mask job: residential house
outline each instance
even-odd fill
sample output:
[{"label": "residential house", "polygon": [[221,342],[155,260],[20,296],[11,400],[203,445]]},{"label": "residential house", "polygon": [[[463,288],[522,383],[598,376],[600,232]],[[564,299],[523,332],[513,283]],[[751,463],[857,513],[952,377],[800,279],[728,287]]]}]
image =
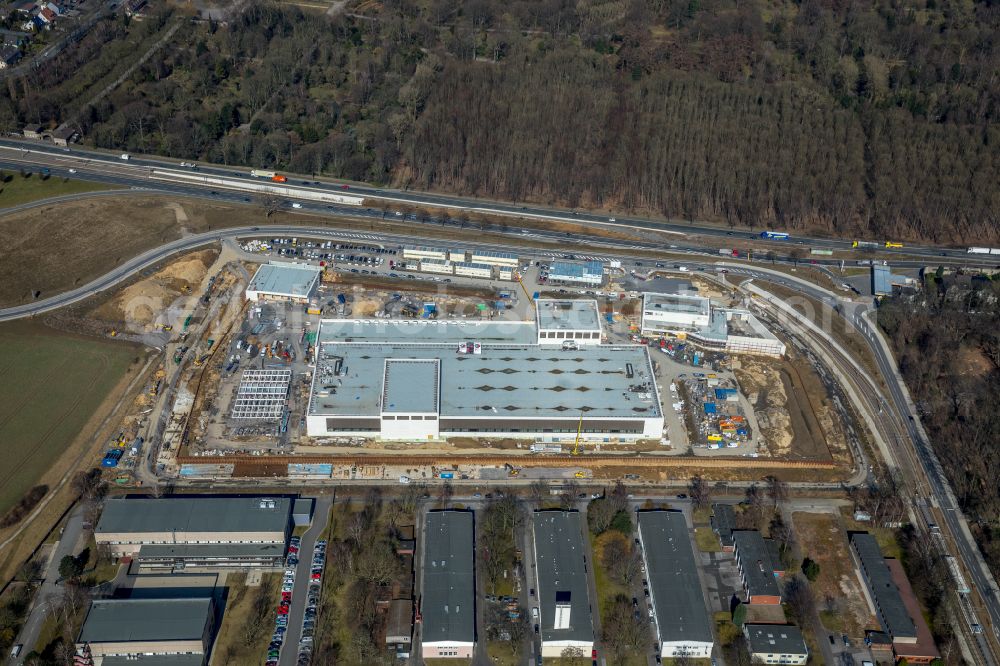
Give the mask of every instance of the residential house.
[{"label": "residential house", "polygon": [[0,69],[5,69],[14,65],[21,57],[21,52],[18,47],[10,45],[2,45],[0,48]]}]

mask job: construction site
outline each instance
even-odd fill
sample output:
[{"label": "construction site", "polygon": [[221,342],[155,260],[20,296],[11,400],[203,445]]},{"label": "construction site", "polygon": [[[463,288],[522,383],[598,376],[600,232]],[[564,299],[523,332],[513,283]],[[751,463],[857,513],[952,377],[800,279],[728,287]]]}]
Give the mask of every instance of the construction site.
[{"label": "construction site", "polygon": [[[629,473],[650,480],[679,477],[695,469],[717,469],[719,477],[759,476],[758,469],[816,470],[834,479],[846,472],[849,455],[832,455],[829,443],[807,437],[816,422],[836,418],[799,403],[791,416],[787,405],[800,399],[790,381],[809,369],[800,361],[770,354],[779,338],[764,351],[733,353],[684,333],[644,331],[644,304],[651,296],[635,288],[634,277],[611,267],[599,289],[541,289],[541,263],[521,257],[515,281],[455,277],[446,285],[440,276],[405,277],[377,259],[392,250],[365,246],[348,256],[303,239],[280,244],[271,239],[186,256],[116,293],[92,312],[108,324],[107,334],[163,346],[166,358],[121,437],[109,444],[105,464],[121,485],[154,476],[193,481],[245,476],[353,480],[617,478]],[[704,277],[674,281],[655,274],[648,280],[704,298],[710,327],[718,314],[746,308],[725,285]],[[338,255],[356,261],[367,252],[367,273],[339,264]],[[739,331],[765,328],[746,310]],[[796,447],[804,432],[807,450]],[[823,389],[814,376],[810,391]]]}]

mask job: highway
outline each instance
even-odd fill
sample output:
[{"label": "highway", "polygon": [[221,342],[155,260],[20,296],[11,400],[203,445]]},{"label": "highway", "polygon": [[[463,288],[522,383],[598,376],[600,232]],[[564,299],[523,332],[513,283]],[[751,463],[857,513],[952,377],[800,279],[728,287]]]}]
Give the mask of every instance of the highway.
[{"label": "highway", "polygon": [[[266,179],[252,178],[249,170],[242,167],[200,164],[195,168],[168,159],[133,155],[127,161],[116,155],[77,148],[60,148],[38,141],[6,138],[0,140],[0,168],[17,169],[23,166],[47,166],[58,176],[69,175],[69,169],[92,180],[189,196],[207,196],[215,199],[247,203],[252,201],[252,195],[192,180],[193,175],[242,180],[248,185],[266,183]],[[364,198],[367,206],[373,205],[440,209],[463,213],[478,213],[536,220],[572,222],[599,227],[671,234],[681,238],[692,235],[709,236],[735,244],[761,240],[757,233],[697,222],[675,222],[636,217],[623,217],[528,204],[524,205],[442,194],[401,190],[287,174],[289,188],[333,195],[356,195]],[[902,249],[878,249],[880,259],[916,257],[943,257],[963,263],[983,263],[983,258],[968,255],[965,248],[956,249],[919,245],[908,245]],[[779,253],[783,247],[800,247],[846,251],[853,250],[851,240],[794,236],[789,240],[772,244]],[[322,206],[302,199],[302,209],[331,211],[365,217],[383,217],[384,209],[360,209],[347,206]],[[153,175],[154,170],[171,170],[177,175],[173,181]],[[817,263],[838,264],[839,260],[817,259]],[[568,234],[543,234],[565,240]],[[419,221],[419,215],[407,215],[407,221]],[[913,265],[924,265],[925,261],[916,261]],[[662,250],[662,239],[655,247]]]},{"label": "highway", "polygon": [[[365,205],[357,206],[301,201],[302,211],[380,220],[384,218],[413,223],[413,236],[379,235],[387,242],[441,242],[420,237],[421,226],[456,225],[460,220],[431,218],[403,210],[385,210],[384,205],[430,207],[552,221],[570,221],[601,227],[625,227],[638,232],[664,232],[678,239],[665,248],[663,240],[623,242],[587,235],[517,229],[487,225],[490,231],[507,235],[510,245],[497,248],[518,251],[521,239],[556,242],[573,252],[572,244],[586,244],[590,253],[596,244],[606,248],[607,258],[635,262],[636,252],[697,253],[703,257],[685,265],[691,270],[712,270],[721,265],[748,277],[782,284],[832,307],[839,306],[845,318],[867,342],[889,389],[889,407],[904,428],[931,492],[929,499],[939,510],[963,564],[987,608],[994,631],[1000,628],[1000,611],[997,588],[972,537],[932,448],[919,423],[919,417],[899,376],[894,358],[875,326],[869,321],[866,307],[799,278],[754,265],[716,262],[706,263],[705,250],[689,237],[693,235],[721,237],[736,245],[757,238],[755,234],[702,224],[683,224],[628,217],[616,218],[550,208],[485,201],[478,199],[384,189],[330,181],[304,180],[289,174],[289,186],[334,194],[348,193],[364,197]],[[0,168],[13,169],[48,166],[56,177],[78,174],[89,179],[144,191],[253,204],[253,193],[219,188],[189,180],[151,180],[153,170],[181,170],[176,163],[165,160],[134,157],[128,160],[91,151],[53,148],[42,143],[0,139]],[[175,240],[129,260],[85,286],[33,303],[0,310],[0,321],[35,315],[59,308],[103,291],[174,254],[228,238],[288,235],[351,238],[352,233],[329,228],[303,225],[272,225],[219,230]],[[934,263],[982,263],[982,257],[970,257],[965,250],[911,245],[902,250],[879,250],[881,258],[901,257],[893,266],[919,266],[928,263],[919,258],[934,257]],[[245,180],[248,186],[263,181],[251,178],[246,169],[199,165],[197,174]],[[851,251],[851,241],[815,238],[795,238],[783,244]],[[834,265],[840,260],[821,259],[819,264]]]}]

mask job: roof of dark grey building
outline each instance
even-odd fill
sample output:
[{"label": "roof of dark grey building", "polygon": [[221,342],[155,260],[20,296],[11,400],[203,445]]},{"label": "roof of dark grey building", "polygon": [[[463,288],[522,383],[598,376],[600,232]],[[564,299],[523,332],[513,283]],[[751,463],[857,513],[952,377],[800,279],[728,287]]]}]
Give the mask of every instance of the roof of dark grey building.
[{"label": "roof of dark grey building", "polygon": [[423,539],[422,590],[421,612],[423,620],[422,639],[426,643],[449,641],[471,643],[475,640],[474,518],[470,511],[430,511],[426,517]]},{"label": "roof of dark grey building", "polygon": [[192,599],[125,599],[93,600],[80,634],[79,642],[97,643],[201,640],[209,617],[212,612],[212,600],[208,598]]},{"label": "roof of dark grey building", "polygon": [[875,537],[867,532],[851,533],[852,545],[862,565],[862,570],[870,592],[880,612],[880,618],[884,624],[883,629],[895,639],[902,637],[917,638],[917,629],[906,608],[900,593]]},{"label": "roof of dark grey building", "polygon": [[681,511],[639,511],[638,521],[646,570],[656,615],[657,626],[661,643],[684,641],[712,643],[713,637],[710,618],[706,606],[686,521]]},{"label": "roof of dark grey building", "polygon": [[291,499],[283,497],[212,497],[178,496],[158,498],[124,498],[107,500],[96,530],[97,533],[200,532],[228,533],[241,532],[284,532],[290,520]]},{"label": "roof of dark grey building", "polygon": [[736,526],[736,519],[735,512],[731,504],[712,504],[712,511],[711,524],[713,529],[718,533],[721,542],[724,547],[733,547],[733,542],[732,533]]},{"label": "roof of dark grey building", "polygon": [[761,534],[755,530],[737,530],[732,532],[737,557],[740,562],[747,587],[750,595],[780,596],[780,592],[770,560],[770,555]]},{"label": "roof of dark grey building", "polygon": [[[533,512],[532,519],[538,586],[538,599],[540,618],[540,631],[543,641],[557,641],[562,640],[586,642],[594,640],[589,595],[588,577],[585,561],[587,549],[583,541],[583,527],[580,513],[576,511],[545,510]],[[570,627],[563,629],[554,629],[557,603],[570,605]]]},{"label": "roof of dark grey building", "polygon": [[799,628],[793,625],[751,624],[745,624],[744,628],[751,654],[804,654],[809,651]]}]

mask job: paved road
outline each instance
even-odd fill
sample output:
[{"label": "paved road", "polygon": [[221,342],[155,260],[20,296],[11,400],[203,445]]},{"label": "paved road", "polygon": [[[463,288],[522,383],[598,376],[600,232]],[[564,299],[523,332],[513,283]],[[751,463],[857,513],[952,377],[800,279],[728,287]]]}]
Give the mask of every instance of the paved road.
[{"label": "paved road", "polygon": [[[315,543],[326,527],[333,502],[333,496],[323,495],[316,499],[312,523],[306,532],[302,535],[299,553],[299,562],[296,569],[296,574],[289,614],[288,627],[279,660],[279,666],[293,666],[297,663],[298,647],[307,599],[311,565]],[[338,565],[327,560],[326,568]]]},{"label": "paved road", "polygon": [[[368,185],[289,174],[287,186],[308,190],[310,194],[355,195],[392,205],[428,207],[535,219],[574,222],[605,228],[629,228],[634,230],[674,234],[681,237],[693,234],[731,239],[733,243],[760,240],[759,234],[702,223],[681,223],[634,217],[618,217],[564,209],[422,192],[373,187]],[[223,192],[219,185],[189,181],[179,182],[150,179],[153,169],[173,169],[182,177],[190,178],[194,174],[245,182],[247,188],[265,181],[252,178],[247,169],[217,165],[199,164],[197,171],[179,166],[177,162],[152,156],[132,156],[127,162],[116,155],[77,148],[59,148],[37,141],[9,138],[0,141],[0,161],[12,160],[14,168],[27,164],[55,166],[54,174],[64,176],[69,167],[88,177],[99,176],[121,184],[150,187],[155,182],[154,188],[196,194],[214,190],[213,197],[224,199],[247,200],[248,192]],[[922,245],[912,245],[902,249],[878,249],[881,258],[913,256],[942,257],[983,263],[983,259],[968,255],[965,248],[955,249]],[[785,242],[784,246],[852,250],[852,241],[826,238],[797,237]],[[302,208],[324,208],[312,205],[305,198]],[[362,214],[384,214],[381,209]],[[834,261],[816,259],[820,263],[838,263]]]},{"label": "paved road", "polygon": [[29,616],[16,642],[24,645],[20,657],[12,662],[20,665],[27,654],[33,650],[45,620],[62,595],[62,588],[59,577],[59,563],[65,555],[75,555],[77,546],[83,531],[83,519],[84,509],[82,504],[77,504],[70,514],[60,539],[55,546],[51,557],[44,573],[44,581],[36,594]]}]

